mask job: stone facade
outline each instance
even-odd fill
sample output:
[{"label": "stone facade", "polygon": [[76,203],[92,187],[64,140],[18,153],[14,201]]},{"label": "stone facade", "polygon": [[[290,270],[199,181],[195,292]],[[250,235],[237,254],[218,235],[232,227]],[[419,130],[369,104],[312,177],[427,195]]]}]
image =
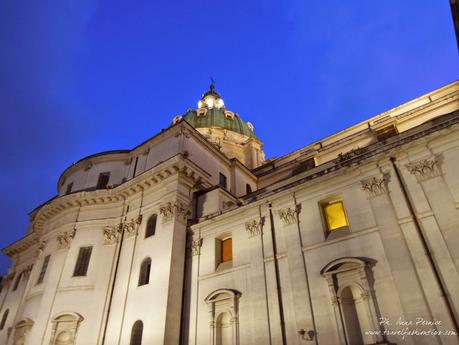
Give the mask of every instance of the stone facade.
[{"label": "stone facade", "polygon": [[[14,263],[1,282],[0,305],[0,345],[168,344],[172,345],[345,344],[458,344],[457,332],[459,308],[459,85],[458,81],[282,157],[264,162],[260,142],[254,135],[244,137],[245,131],[254,129],[248,124],[232,136],[244,141],[232,155],[227,152],[235,142],[228,141],[222,149],[206,136],[206,128],[195,129],[179,115],[172,126],[134,149],[90,156],[69,167],[58,180],[58,195],[30,213],[30,230],[23,238],[2,250]],[[216,93],[208,92],[200,103],[196,117],[206,116],[207,106],[223,104]],[[332,205],[344,224],[335,229],[325,206]],[[439,332],[443,335],[410,336],[402,332],[421,331]],[[248,147],[255,148],[252,154],[245,155],[246,166],[237,157]],[[240,118],[224,109],[225,123]],[[218,127],[213,133],[229,131]]]}]

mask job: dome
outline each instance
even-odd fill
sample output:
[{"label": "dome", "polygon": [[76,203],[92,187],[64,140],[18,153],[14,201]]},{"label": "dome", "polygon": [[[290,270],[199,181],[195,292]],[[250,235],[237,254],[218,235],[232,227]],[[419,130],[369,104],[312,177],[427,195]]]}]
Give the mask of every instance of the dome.
[{"label": "dome", "polygon": [[218,128],[234,132],[250,138],[260,139],[255,134],[253,130],[254,128],[250,122],[245,122],[237,113],[227,110],[222,99],[216,91],[213,82],[210,86],[208,91],[204,93],[201,99],[198,103],[198,109],[188,109],[185,115],[174,117],[174,123],[181,119],[185,120],[195,128]]},{"label": "dome", "polygon": [[258,139],[253,130],[253,126],[251,126],[250,122],[247,123],[242,120],[239,115],[228,111],[216,108],[211,108],[205,110],[205,115],[200,115],[199,110],[189,110],[182,118],[196,128],[212,128],[217,127],[238,133],[250,137]]}]

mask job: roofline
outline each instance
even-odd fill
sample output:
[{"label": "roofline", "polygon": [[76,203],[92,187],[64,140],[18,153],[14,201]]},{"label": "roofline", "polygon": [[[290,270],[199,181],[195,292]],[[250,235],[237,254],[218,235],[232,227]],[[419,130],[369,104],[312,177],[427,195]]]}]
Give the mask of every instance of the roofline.
[{"label": "roofline", "polygon": [[[230,165],[233,159],[229,158],[222,152],[216,148],[195,128],[187,121],[185,119],[181,119],[181,120],[165,129],[163,129],[158,133],[131,149],[105,151],[87,156],[79,160],[68,167],[62,172],[58,179],[57,184],[57,189],[59,192],[59,187],[61,180],[66,173],[72,168],[88,159],[101,156],[113,154],[130,154],[137,149],[148,143],[161,135],[162,135],[179,126],[186,126],[207,148],[211,150],[218,155]],[[55,194],[55,196],[42,203],[38,206],[33,209],[28,213],[29,217],[33,216],[33,213],[40,209],[44,205],[56,198],[60,196]],[[257,178],[251,171],[251,170],[244,165],[240,162],[239,162],[242,166],[256,178]]]},{"label": "roofline", "polygon": [[[339,131],[331,134],[313,142],[296,149],[284,155],[266,160],[265,164],[264,164],[252,170],[255,171],[261,170],[270,164],[274,164],[278,161],[289,157],[294,155],[308,148],[312,148],[318,145],[322,148],[322,142],[329,140],[334,137],[347,131],[349,131],[365,124],[370,128],[370,124],[371,122],[381,118],[385,115],[389,115],[399,109],[403,109],[403,107],[407,107],[411,104],[413,104],[424,98],[430,98],[430,96],[455,85],[459,86],[459,80],[455,80],[436,89],[416,97],[405,102],[380,113]],[[406,109],[407,112],[417,108],[412,109]]]},{"label": "roofline", "polygon": [[[283,184],[278,181],[237,199],[244,203],[240,206],[229,208],[202,221],[192,224],[192,227],[199,226],[207,226],[211,222],[220,221],[230,216],[238,208],[240,212],[242,208],[247,209],[248,207],[265,203],[268,198],[277,193],[287,193],[303,184],[334,173],[355,163],[386,152],[405,144],[404,140],[409,139],[415,141],[432,134],[440,130],[454,126],[459,124],[459,109],[432,119],[397,135],[394,139],[398,139],[387,143],[377,142],[366,147],[368,149],[362,154],[342,162],[330,161],[317,166],[317,167],[308,171],[304,175],[285,184]],[[430,123],[434,125],[431,128],[421,129]]]}]

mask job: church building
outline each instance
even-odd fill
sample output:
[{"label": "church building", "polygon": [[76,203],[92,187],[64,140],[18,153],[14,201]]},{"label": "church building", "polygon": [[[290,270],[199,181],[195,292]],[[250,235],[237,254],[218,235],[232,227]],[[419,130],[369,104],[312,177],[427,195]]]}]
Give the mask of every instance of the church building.
[{"label": "church building", "polygon": [[256,135],[256,127],[227,106],[213,84],[199,101],[197,107],[173,118],[169,127],[132,149],[103,152],[83,158],[66,169],[57,182],[57,195],[32,210],[27,233],[2,251],[13,260],[10,269],[0,282],[0,345],[368,345],[373,344],[458,345],[459,300],[459,82],[454,82],[279,158],[266,159],[261,138]]}]

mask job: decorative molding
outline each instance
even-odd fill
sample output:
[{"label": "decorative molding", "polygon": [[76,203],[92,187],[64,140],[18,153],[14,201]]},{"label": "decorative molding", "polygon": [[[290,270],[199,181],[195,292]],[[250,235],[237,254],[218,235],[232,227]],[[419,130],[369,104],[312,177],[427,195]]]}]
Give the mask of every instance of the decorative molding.
[{"label": "decorative molding", "polygon": [[31,272],[33,268],[33,264],[28,265],[25,269],[24,269],[22,273],[23,273],[23,277],[26,279],[29,279],[30,275]]},{"label": "decorative molding", "polygon": [[338,305],[339,301],[339,298],[335,295],[334,294],[331,298],[331,302],[332,306],[334,306]]},{"label": "decorative molding", "polygon": [[112,245],[117,243],[121,234],[124,230],[125,238],[129,238],[136,235],[139,227],[142,221],[142,215],[138,216],[127,221],[123,222],[115,226],[106,226],[103,228],[104,242],[105,245]]},{"label": "decorative molding", "polygon": [[[183,171],[194,183],[207,174],[202,169],[188,161],[184,160],[177,156],[170,159],[134,178],[112,189],[99,190],[93,191],[83,191],[57,197],[48,203],[40,207],[34,215],[33,230],[30,234],[16,242],[3,249],[3,252],[10,257],[12,257],[20,252],[37,244],[44,231],[44,226],[46,222],[54,217],[62,211],[77,207],[89,205],[114,204],[122,202],[122,200],[136,193],[136,189],[141,188],[148,189],[155,188],[164,181],[163,172],[169,172],[176,174]],[[436,122],[422,130],[408,133],[406,135],[397,137],[391,143],[376,143],[369,146],[367,151],[355,158],[355,162],[359,162],[377,153],[386,152],[400,146],[435,133],[441,136],[441,131],[451,127],[459,123],[459,117],[452,117]],[[309,181],[334,172],[342,168],[343,164],[338,164],[331,167],[327,166],[310,175],[303,177],[301,181]],[[267,192],[257,194],[257,200],[264,198]],[[66,178],[63,175],[61,182]],[[459,209],[459,203],[455,206]],[[290,184],[285,186],[286,189]]]},{"label": "decorative molding", "polygon": [[440,171],[439,161],[436,157],[428,159],[423,159],[415,162],[409,163],[406,167],[411,174],[415,175],[417,179],[421,182],[432,178],[441,175],[441,169]]},{"label": "decorative molding", "polygon": [[339,153],[337,158],[336,159],[337,162],[340,163],[346,161],[350,159],[355,158],[367,152],[368,150],[367,146],[362,148],[359,148],[353,149],[345,153]]},{"label": "decorative molding", "polygon": [[387,192],[386,185],[387,178],[383,176],[379,177],[373,177],[365,179],[360,181],[362,190],[366,192],[367,193],[369,197],[374,197],[385,194]]},{"label": "decorative molding", "polygon": [[65,232],[61,234],[57,235],[57,236],[58,249],[66,249],[70,248],[71,241],[72,241],[75,236],[76,231],[75,227],[73,230]]},{"label": "decorative molding", "polygon": [[129,221],[123,223],[122,226],[125,233],[125,237],[128,238],[134,236],[138,235],[137,234],[138,229],[142,221],[142,215],[140,215],[135,218],[133,218]]},{"label": "decorative molding", "polygon": [[180,127],[175,134],[174,137],[178,137],[183,135],[186,138],[190,138],[190,134],[188,130],[182,127]]},{"label": "decorative molding", "polygon": [[200,239],[194,240],[192,241],[191,246],[191,251],[193,256],[200,255],[200,251],[202,244],[203,241],[201,237]]},{"label": "decorative molding", "polygon": [[41,257],[43,255],[45,246],[46,246],[46,242],[47,241],[43,240],[41,241],[40,241],[36,251],[36,255],[37,257]]},{"label": "decorative molding", "polygon": [[246,230],[248,234],[249,238],[251,238],[262,234],[262,221],[260,220],[255,219],[251,221],[245,223]]},{"label": "decorative molding", "polygon": [[160,214],[162,215],[162,219],[163,223],[166,223],[171,221],[175,218],[181,220],[186,220],[187,218],[191,213],[184,204],[178,201],[177,201],[173,203],[169,202],[161,206],[160,207]]},{"label": "decorative molding", "polygon": [[369,300],[371,296],[370,292],[367,290],[363,290],[365,291],[362,291],[360,296],[362,300]]},{"label": "decorative molding", "polygon": [[91,161],[87,163],[84,168],[84,171],[86,171],[90,170],[93,166],[93,165],[92,161]]},{"label": "decorative molding", "polygon": [[296,210],[294,208],[286,207],[288,208],[280,209],[278,212],[280,218],[285,226],[293,224],[297,222],[296,214]]},{"label": "decorative molding", "polygon": [[112,245],[118,242],[120,231],[121,233],[121,224],[116,225],[118,226],[106,226],[103,228],[104,242],[105,245]]}]

